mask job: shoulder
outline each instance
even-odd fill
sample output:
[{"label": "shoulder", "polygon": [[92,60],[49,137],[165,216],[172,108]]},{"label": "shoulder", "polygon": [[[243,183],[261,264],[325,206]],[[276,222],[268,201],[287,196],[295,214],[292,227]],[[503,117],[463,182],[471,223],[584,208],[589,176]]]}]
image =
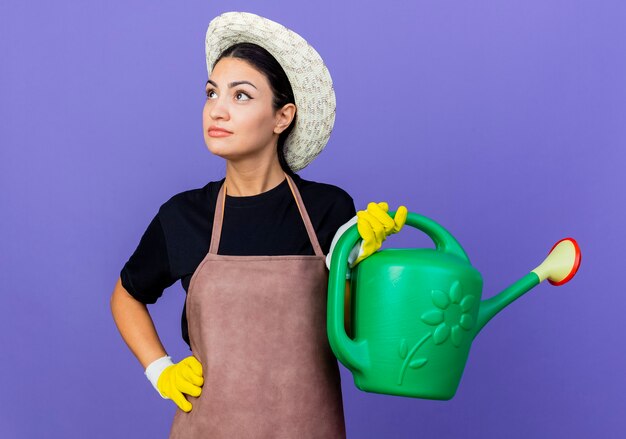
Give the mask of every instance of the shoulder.
[{"label": "shoulder", "polygon": [[183,191],[172,196],[159,207],[158,216],[167,241],[172,245],[177,242],[188,241],[193,241],[198,236],[202,236],[207,233],[206,229],[212,222],[213,215],[219,189],[223,180],[218,181],[211,181],[202,187]]},{"label": "shoulder", "polygon": [[219,189],[224,179],[217,181],[211,181],[202,187],[186,190],[178,193],[172,196],[159,207],[159,215],[163,218],[180,215],[186,213],[192,213],[199,211],[213,210]]},{"label": "shoulder", "polygon": [[303,197],[304,201],[307,201],[316,203],[324,203],[339,206],[354,206],[354,201],[347,191],[340,187],[332,184],[306,180],[296,174],[294,180]]},{"label": "shoulder", "polygon": [[333,233],[340,226],[356,215],[354,200],[347,191],[336,185],[307,180],[297,176],[294,180],[300,190],[303,200],[312,219],[321,227],[322,225],[329,228]]}]

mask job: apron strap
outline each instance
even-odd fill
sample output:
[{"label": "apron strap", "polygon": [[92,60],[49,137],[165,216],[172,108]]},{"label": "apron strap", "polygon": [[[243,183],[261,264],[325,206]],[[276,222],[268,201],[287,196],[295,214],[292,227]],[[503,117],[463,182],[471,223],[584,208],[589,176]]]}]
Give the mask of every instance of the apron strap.
[{"label": "apron strap", "polygon": [[[297,187],[290,176],[284,173],[295,201],[305,225],[306,230],[315,253],[318,256],[324,256],[313,226],[302,199],[299,191]],[[219,247],[226,199],[226,182],[224,181],[218,194],[214,216],[211,240],[209,253],[216,254]]]},{"label": "apron strap", "polygon": [[322,251],[313,226],[299,191],[297,187],[290,176],[285,173],[285,175],[290,186],[292,193],[295,198],[298,209],[299,207],[300,214],[305,224],[306,229],[314,251],[317,256],[324,256]]}]

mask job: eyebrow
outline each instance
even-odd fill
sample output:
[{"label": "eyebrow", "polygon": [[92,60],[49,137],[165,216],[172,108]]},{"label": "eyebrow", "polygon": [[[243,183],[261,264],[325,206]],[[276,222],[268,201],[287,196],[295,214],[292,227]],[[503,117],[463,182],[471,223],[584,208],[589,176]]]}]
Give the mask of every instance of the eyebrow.
[{"label": "eyebrow", "polygon": [[[255,89],[258,88],[248,81],[235,81],[228,84],[229,89],[230,88],[232,88],[242,84],[248,84],[255,88]],[[207,82],[207,84],[212,84],[214,87],[219,88],[215,82],[209,79]]]}]

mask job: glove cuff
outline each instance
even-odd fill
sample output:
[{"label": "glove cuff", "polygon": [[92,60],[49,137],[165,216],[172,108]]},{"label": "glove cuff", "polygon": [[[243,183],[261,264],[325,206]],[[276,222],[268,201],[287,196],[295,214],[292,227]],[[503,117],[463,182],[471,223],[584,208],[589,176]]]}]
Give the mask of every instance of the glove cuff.
[{"label": "glove cuff", "polygon": [[[329,271],[330,269],[330,264],[332,255],[335,247],[338,241],[345,231],[350,227],[357,223],[358,218],[356,215],[340,227],[337,231],[334,236],[328,253],[326,257],[326,265]],[[348,265],[355,260],[360,247],[360,242],[357,242],[352,249],[348,258]],[[351,275],[349,268],[346,272],[346,279],[350,279]]]},{"label": "glove cuff", "polygon": [[349,253],[348,260],[349,268],[352,269],[357,264],[355,263],[364,253],[364,240],[360,239],[351,250],[350,255]]},{"label": "glove cuff", "polygon": [[174,364],[172,361],[170,356],[164,356],[157,359],[148,365],[144,373],[151,383],[155,389],[163,399],[170,399],[161,393],[157,386],[157,383],[160,376],[164,369]]}]

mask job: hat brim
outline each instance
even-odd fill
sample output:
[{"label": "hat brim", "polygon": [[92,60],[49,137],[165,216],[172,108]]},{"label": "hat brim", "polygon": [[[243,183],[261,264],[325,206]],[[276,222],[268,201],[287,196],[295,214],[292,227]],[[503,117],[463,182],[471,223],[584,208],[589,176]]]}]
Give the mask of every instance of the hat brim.
[{"label": "hat brim", "polygon": [[246,42],[257,44],[270,52],[276,59],[284,70],[290,82],[294,94],[297,111],[296,124],[287,138],[284,147],[285,158],[291,169],[296,172],[307,166],[326,146],[334,124],[336,107],[336,100],[330,74],[318,52],[301,36],[282,25],[266,18],[251,13],[241,12],[227,12],[213,19],[208,26],[205,43],[207,71],[210,77],[213,65],[224,50],[237,43]]}]

